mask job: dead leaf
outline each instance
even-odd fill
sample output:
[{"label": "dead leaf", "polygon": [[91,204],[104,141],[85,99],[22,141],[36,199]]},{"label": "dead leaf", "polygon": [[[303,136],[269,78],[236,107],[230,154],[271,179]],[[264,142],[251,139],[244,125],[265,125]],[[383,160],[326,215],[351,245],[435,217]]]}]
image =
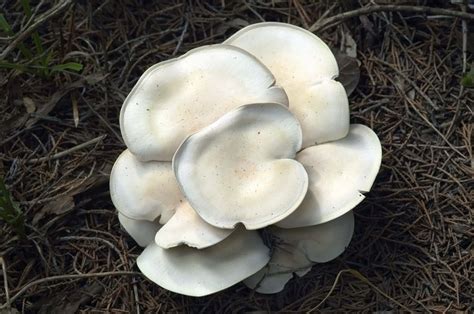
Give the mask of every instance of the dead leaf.
[{"label": "dead leaf", "polygon": [[361,23],[364,30],[365,31],[361,32],[361,37],[359,43],[362,48],[361,50],[365,50],[370,49],[377,45],[379,45],[379,40],[377,39],[381,36],[380,35],[381,32],[379,28],[373,24],[367,16],[364,15],[359,17],[359,19]]},{"label": "dead leaf", "polygon": [[84,78],[88,85],[93,85],[105,79],[108,75],[109,74],[105,74],[97,73],[96,74],[92,74],[84,77]]},{"label": "dead leaf", "polygon": [[[97,175],[90,177],[79,185],[71,189],[66,193],[61,195],[54,199],[48,202],[39,210],[35,214],[32,220],[32,225],[37,225],[40,220],[46,216],[51,215],[62,215],[67,213],[73,210],[77,204],[82,202],[85,194],[89,192],[95,188],[99,185],[104,185],[104,181],[108,187],[108,176]],[[43,227],[48,226],[45,224]]]},{"label": "dead leaf", "polygon": [[228,24],[228,25],[235,28],[241,28],[245,27],[249,25],[249,22],[246,20],[240,18],[236,18],[226,23]]},{"label": "dead leaf", "polygon": [[216,33],[220,34],[224,34],[226,32],[230,29],[240,29],[244,27],[249,25],[249,22],[243,19],[239,18],[236,18],[229,21],[226,21],[217,27],[216,32]]},{"label": "dead leaf", "polygon": [[360,62],[355,58],[349,56],[337,50],[331,49],[336,59],[339,69],[339,75],[336,80],[340,82],[344,87],[348,96],[354,91],[357,86],[359,82],[360,76]]},{"label": "dead leaf", "polygon": [[18,129],[19,129],[26,123],[29,118],[29,114],[22,113],[20,114],[15,114],[5,121],[4,120],[0,126],[0,138],[6,137],[7,134],[13,130]]},{"label": "dead leaf", "polygon": [[377,32],[375,32],[374,28],[374,24],[370,21],[368,17],[364,15],[363,15],[359,17],[360,20],[364,29],[372,35],[375,36],[377,36]]},{"label": "dead leaf", "polygon": [[397,76],[394,77],[394,86],[398,88],[397,89],[401,91],[401,92],[405,92],[405,87],[406,87],[404,78],[397,75]]},{"label": "dead leaf", "polygon": [[46,215],[60,215],[66,213],[74,208],[75,205],[73,196],[70,194],[66,194],[68,195],[63,195],[52,201],[43,206],[34,216],[32,222],[33,225],[37,225],[40,219],[41,219]]},{"label": "dead leaf", "polygon": [[50,99],[46,104],[43,104],[33,117],[30,118],[26,123],[26,127],[30,128],[43,117],[48,115],[55,107],[58,102],[71,91],[88,85],[93,85],[102,80],[107,76],[95,74],[93,75],[86,76],[64,87],[60,90],[53,94]]},{"label": "dead leaf", "polygon": [[62,291],[58,292],[51,296],[48,296],[39,301],[35,306],[36,308],[40,307],[37,313],[46,314],[56,314],[73,313],[77,313],[81,305],[84,305],[88,303],[93,299],[95,299],[100,296],[104,289],[102,285],[98,282],[94,282],[92,285],[86,286],[80,289],[69,292],[67,291]]},{"label": "dead leaf", "polygon": [[36,111],[36,106],[34,102],[31,98],[27,97],[23,97],[23,103],[25,107],[28,114],[30,114]]},{"label": "dead leaf", "polygon": [[346,31],[348,32],[344,32],[342,37],[341,44],[341,51],[342,51],[348,56],[353,58],[357,58],[357,44],[350,33],[350,32]]}]

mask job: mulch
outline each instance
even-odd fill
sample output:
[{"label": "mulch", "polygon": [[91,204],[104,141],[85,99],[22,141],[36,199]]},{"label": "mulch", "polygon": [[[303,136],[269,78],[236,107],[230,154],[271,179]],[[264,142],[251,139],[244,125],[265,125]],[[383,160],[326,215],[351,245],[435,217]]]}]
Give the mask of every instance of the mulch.
[{"label": "mulch", "polygon": [[[81,72],[56,72],[48,76],[12,69],[0,69],[0,174],[25,213],[27,238],[22,240],[5,224],[0,222],[0,256],[4,258],[8,291],[12,306],[19,311],[49,313],[84,311],[124,313],[155,312],[194,312],[198,313],[271,311],[298,312],[314,311],[333,312],[417,311],[422,312],[474,312],[473,152],[472,148],[474,91],[460,85],[462,74],[473,60],[473,38],[469,31],[474,21],[465,22],[468,38],[462,36],[463,22],[458,18],[414,12],[377,12],[340,21],[316,32],[332,47],[346,50],[355,40],[361,73],[359,85],[350,96],[351,122],[367,124],[378,134],[383,146],[382,167],[372,190],[356,209],[356,230],[351,244],[343,255],[331,262],[317,265],[303,278],[291,281],[282,293],[268,296],[255,293],[241,284],[207,297],[195,298],[178,295],[161,289],[141,276],[134,262],[141,250],[119,227],[117,216],[108,194],[108,176],[114,160],[124,148],[118,122],[121,104],[141,74],[153,64],[182,54],[195,47],[220,42],[245,25],[261,21],[282,21],[309,28],[318,20],[367,5],[373,1],[346,2],[318,1],[129,1],[73,1],[61,12],[44,20],[37,30],[43,44],[52,54],[52,64],[78,62],[85,66]],[[0,7],[16,32],[28,24],[18,1],[4,1]],[[445,1],[389,1],[393,3],[414,6],[423,4],[458,11],[462,9]],[[6,56],[9,62],[23,64],[27,61],[14,49]],[[51,3],[41,3],[36,16],[52,8]],[[2,283],[0,290],[0,304],[6,303],[7,295]],[[0,42],[3,51],[12,41],[2,37]],[[24,39],[25,46],[34,47],[29,36]]]}]

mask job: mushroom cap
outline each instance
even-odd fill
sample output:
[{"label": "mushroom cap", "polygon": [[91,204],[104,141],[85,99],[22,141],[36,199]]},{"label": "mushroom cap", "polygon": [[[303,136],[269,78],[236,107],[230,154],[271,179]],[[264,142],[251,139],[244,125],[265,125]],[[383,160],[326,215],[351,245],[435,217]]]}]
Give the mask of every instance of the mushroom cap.
[{"label": "mushroom cap", "polygon": [[110,193],[113,204],[121,214],[135,220],[146,220],[153,221],[161,215],[160,223],[165,223],[173,214],[176,207],[183,199],[174,175],[171,162],[140,162],[129,150],[125,150],[116,160],[111,172],[110,179]]},{"label": "mushroom cap", "polygon": [[156,233],[157,233],[161,226],[158,222],[154,222],[146,220],[139,220],[131,219],[120,213],[118,215],[119,221],[124,230],[135,240],[139,246],[145,247],[154,241]]},{"label": "mushroom cap", "polygon": [[313,264],[328,262],[343,253],[345,249],[349,244],[353,234],[354,228],[354,216],[352,211],[349,212],[340,217],[325,223],[308,227],[288,229],[284,229],[276,227],[271,228],[271,232],[277,239],[276,243],[278,243],[273,249],[271,258],[267,266],[255,274],[244,280],[246,285],[260,293],[271,294],[282,291],[287,282],[293,277],[293,273],[301,277],[310,271]]},{"label": "mushroom cap", "polygon": [[304,252],[293,246],[282,243],[273,248],[273,253],[268,264],[260,271],[244,280],[244,284],[260,293],[267,294],[271,294],[279,292],[283,290],[287,282],[293,277],[293,273],[299,271],[308,272],[311,268],[312,264],[304,254]]},{"label": "mushroom cap", "polygon": [[164,249],[154,243],[150,244],[137,259],[138,266],[144,275],[157,284],[166,289],[181,294],[192,296],[202,296],[211,294],[229,287],[260,270],[269,261],[269,251],[256,231],[249,231],[239,228],[224,240],[216,245],[200,250],[186,246]]},{"label": "mushroom cap", "polygon": [[301,131],[298,121],[286,108],[280,105],[267,103],[246,105],[228,113],[212,124],[186,139],[174,156],[173,166],[177,179],[182,191],[191,205],[202,218],[210,224],[220,228],[234,228],[237,223],[243,223],[247,229],[258,229],[274,223],[288,216],[299,206],[307,191],[308,178],[303,166],[298,162],[292,159],[301,146]]},{"label": "mushroom cap", "polygon": [[339,217],[325,223],[307,227],[287,229],[279,228],[274,228],[272,231],[275,236],[285,243],[295,248],[306,256],[310,262],[324,263],[332,260],[342,254],[351,241],[354,230],[354,219],[353,210],[350,211]]},{"label": "mushroom cap", "polygon": [[336,218],[346,213],[352,209],[364,199],[364,193],[369,191],[375,179],[381,164],[382,153],[380,141],[375,133],[368,127],[352,123],[348,136],[340,140],[306,148],[297,155],[296,159],[304,165],[309,177],[309,188],[305,198],[298,209],[292,214],[276,224],[283,228],[293,228],[320,224]]},{"label": "mushroom cap", "polygon": [[199,249],[202,249],[214,245],[223,240],[231,234],[233,230],[231,229],[222,229],[214,227],[203,220],[193,209],[188,202],[183,202],[176,208],[176,212],[173,216],[156,234],[155,240],[156,244],[165,249],[171,248],[183,244]]},{"label": "mushroom cap", "polygon": [[142,161],[155,160],[169,161],[183,140],[191,134],[210,124],[226,113],[244,104],[262,102],[275,102],[288,106],[288,99],[283,89],[274,85],[275,80],[271,72],[253,56],[241,49],[227,45],[212,45],[194,49],[180,57],[154,65],[144,73],[126,99],[121,110],[120,123],[123,138],[128,148]]},{"label": "mushroom cap", "polygon": [[289,98],[289,109],[297,117],[301,124],[303,132],[303,147],[334,140],[344,137],[347,133],[349,128],[349,111],[347,95],[344,88],[340,83],[333,80],[339,73],[337,62],[329,47],[322,40],[312,33],[302,28],[290,24],[273,22],[265,22],[251,25],[242,29],[225,41],[225,43],[241,48],[249,52],[266,65],[275,76],[277,84],[284,88]]},{"label": "mushroom cap", "polygon": [[242,281],[248,288],[253,289],[258,293],[267,294],[274,294],[282,291],[288,281],[292,279],[293,275],[291,272],[279,273],[270,273],[269,268],[265,267],[259,271],[255,274]]}]

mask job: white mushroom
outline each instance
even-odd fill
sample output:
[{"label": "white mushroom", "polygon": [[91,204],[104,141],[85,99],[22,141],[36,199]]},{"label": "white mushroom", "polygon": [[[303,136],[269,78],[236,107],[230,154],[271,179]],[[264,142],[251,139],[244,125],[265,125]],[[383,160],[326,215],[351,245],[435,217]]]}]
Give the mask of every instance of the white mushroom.
[{"label": "white mushroom", "polygon": [[263,268],[255,274],[242,281],[247,287],[256,291],[263,294],[274,294],[282,291],[287,283],[293,276],[292,272],[276,273],[270,273],[268,266]]},{"label": "white mushroom", "polygon": [[145,276],[165,289],[178,293],[191,296],[204,296],[228,288],[261,269],[269,261],[269,251],[256,231],[247,231],[239,228],[227,238],[216,245],[200,250],[183,246],[168,249],[164,249],[153,243],[149,245],[138,258],[137,262],[138,266]]},{"label": "white mushroom", "polygon": [[184,202],[176,208],[176,212],[172,218],[162,227],[156,235],[155,242],[161,247],[166,249],[177,246],[181,244],[185,244],[191,247],[202,249],[213,245],[223,240],[230,235],[233,230],[231,229],[223,229],[217,228],[209,224],[202,219],[187,202]]},{"label": "white mushroom", "polygon": [[131,219],[120,213],[118,215],[119,221],[124,230],[136,241],[139,246],[145,247],[154,241],[156,233],[157,233],[161,226],[158,222],[154,222],[146,220],[139,220]]},{"label": "white mushroom", "polygon": [[267,266],[260,271],[243,281],[248,287],[254,289],[258,292],[263,293],[270,294],[279,292],[283,290],[286,283],[292,278],[294,273],[300,277],[309,272],[313,263],[323,263],[332,260],[344,252],[345,248],[349,245],[354,229],[354,216],[352,211],[349,212],[340,217],[325,223],[308,227],[288,229],[276,228],[270,228],[271,232],[277,240],[270,260]]},{"label": "white mushroom", "polygon": [[277,83],[284,88],[288,96],[290,105],[289,110],[295,114],[301,124],[303,132],[303,147],[343,138],[347,134],[349,127],[349,112],[347,96],[343,86],[338,82],[333,80],[339,72],[335,58],[327,45],[320,39],[310,32],[299,27],[288,24],[271,22],[265,22],[251,25],[242,29],[228,39],[225,43],[239,47],[251,53],[266,65],[275,76]]},{"label": "white mushroom", "polygon": [[369,191],[375,179],[381,164],[382,151],[379,139],[371,129],[365,126],[352,123],[348,136],[340,140],[306,148],[297,155],[296,159],[304,165],[309,177],[309,187],[305,199],[294,213],[276,224],[283,228],[291,228],[315,225],[329,221],[342,215],[352,209],[364,199],[364,193]]},{"label": "white mushroom", "polygon": [[276,245],[273,249],[273,253],[269,262],[263,269],[243,281],[244,284],[260,293],[271,294],[282,291],[287,282],[293,277],[293,272],[302,271],[306,272],[310,270],[312,264],[305,255],[304,252],[293,246],[284,243]]},{"label": "white mushroom", "polygon": [[129,218],[137,220],[146,220],[153,221],[160,216],[160,223],[165,223],[174,213],[175,209],[179,203],[183,201],[183,197],[177,184],[172,168],[171,162],[140,162],[129,150],[125,150],[117,159],[111,172],[110,179],[110,192],[111,198],[115,206],[120,213]]},{"label": "white mushroom", "polygon": [[214,123],[188,138],[180,147],[172,161],[177,180],[186,198],[199,215],[210,224],[220,228],[234,228],[237,223],[243,223],[247,229],[258,229],[274,223],[289,215],[299,206],[307,191],[308,178],[303,166],[298,162],[292,159],[301,146],[301,131],[298,121],[285,107],[277,104],[254,104],[241,107],[225,115]]},{"label": "white mushroom", "polygon": [[[381,163],[381,144],[375,133],[367,127],[357,124],[349,125],[348,99],[343,86],[334,80],[339,73],[336,61],[329,48],[315,35],[299,27],[274,22],[251,25],[238,32],[223,44],[197,48],[178,58],[157,64],[144,73],[124,102],[120,116],[120,128],[128,149],[120,155],[113,167],[110,179],[110,193],[122,226],[145,249],[137,260],[138,267],[146,277],[167,290],[190,296],[204,296],[223,290],[241,281],[259,293],[276,293],[283,290],[286,283],[295,276],[305,276],[316,263],[327,262],[339,256],[349,244],[354,230],[354,216],[352,210],[371,188]],[[267,227],[262,233],[265,243],[255,230]]]},{"label": "white mushroom", "polygon": [[128,148],[142,161],[157,160],[170,161],[177,148],[186,137],[217,120],[219,117],[243,104],[265,102],[273,102],[288,106],[288,99],[283,89],[274,85],[275,80],[270,71],[253,56],[241,49],[227,45],[213,45],[194,49],[179,58],[160,63],[152,67],[145,72],[126,99],[121,111],[120,124],[123,137]]},{"label": "white mushroom", "polygon": [[302,277],[304,276],[311,271],[312,267],[310,265],[309,267],[303,268],[298,270],[294,272],[298,277]]},{"label": "white mushroom", "polygon": [[[230,234],[233,230],[223,230],[210,225],[199,217],[185,199],[179,188],[173,172],[171,162],[159,162],[155,161],[145,162],[138,161],[130,151],[126,150],[119,157],[113,167],[110,180],[110,191],[112,200],[115,206],[119,211],[119,218],[126,231],[142,246],[146,246],[151,232],[155,230],[152,237],[158,245],[167,248],[183,244],[199,248],[203,248],[214,244],[222,240]],[[164,225],[157,234],[159,227],[158,218],[160,223]]]},{"label": "white mushroom", "polygon": [[273,234],[282,241],[302,252],[311,262],[324,263],[332,260],[344,252],[344,251],[349,244],[354,231],[354,216],[352,210],[337,218],[322,224],[307,227],[287,229],[279,228],[272,229]]}]

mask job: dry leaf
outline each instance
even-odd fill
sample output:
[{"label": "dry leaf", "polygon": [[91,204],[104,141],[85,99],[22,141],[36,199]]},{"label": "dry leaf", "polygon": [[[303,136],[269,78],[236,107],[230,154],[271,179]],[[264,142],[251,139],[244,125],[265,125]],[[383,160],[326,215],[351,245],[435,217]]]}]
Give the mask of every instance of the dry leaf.
[{"label": "dry leaf", "polygon": [[249,22],[243,19],[239,18],[236,18],[229,21],[226,21],[217,27],[216,32],[216,33],[220,34],[224,34],[226,32],[230,29],[240,29],[249,25]]},{"label": "dry leaf", "polygon": [[87,286],[80,289],[72,291],[61,291],[52,295],[46,297],[41,300],[35,305],[39,307],[38,313],[51,314],[77,313],[81,305],[84,305],[88,303],[93,299],[96,299],[100,296],[104,289],[102,285],[98,282],[96,282],[91,285]]},{"label": "dry leaf", "polygon": [[20,114],[16,114],[12,116],[8,119],[2,122],[0,126],[0,138],[3,140],[12,130],[19,129],[26,123],[30,116],[29,114],[22,113]]},{"label": "dry leaf", "polygon": [[36,106],[32,99],[28,97],[23,97],[23,103],[25,107],[28,114],[32,113],[36,111]]},{"label": "dry leaf", "polygon": [[348,56],[353,58],[357,58],[357,44],[351,35],[350,32],[344,32],[342,37],[341,44],[341,51],[342,51]]},{"label": "dry leaf", "polygon": [[62,215],[74,209],[77,201],[80,205],[85,193],[94,193],[94,189],[99,185],[103,185],[104,182],[108,183],[108,177],[99,175],[98,175],[87,178],[89,179],[83,181],[80,185],[73,188],[66,193],[61,195],[47,203],[37,212],[35,214],[32,220],[32,225],[37,225],[40,220],[44,217],[48,215]]},{"label": "dry leaf", "polygon": [[86,76],[64,87],[60,90],[56,92],[51,96],[50,101],[42,105],[34,116],[29,119],[26,123],[26,127],[30,128],[44,116],[48,115],[55,107],[58,102],[71,91],[76,89],[81,88],[87,85],[93,85],[102,80],[107,76],[105,75],[101,75],[95,74],[97,75],[92,75]]},{"label": "dry leaf", "polygon": [[339,69],[339,75],[337,79],[344,87],[348,96],[354,91],[357,86],[359,82],[360,76],[360,62],[355,58],[350,57],[343,53],[333,49],[332,51],[335,56]]},{"label": "dry leaf", "polygon": [[73,195],[67,194],[59,197],[49,202],[45,205],[35,214],[31,224],[36,225],[45,215],[49,215],[51,214],[56,215],[60,215],[66,213],[74,208],[75,205]]}]

